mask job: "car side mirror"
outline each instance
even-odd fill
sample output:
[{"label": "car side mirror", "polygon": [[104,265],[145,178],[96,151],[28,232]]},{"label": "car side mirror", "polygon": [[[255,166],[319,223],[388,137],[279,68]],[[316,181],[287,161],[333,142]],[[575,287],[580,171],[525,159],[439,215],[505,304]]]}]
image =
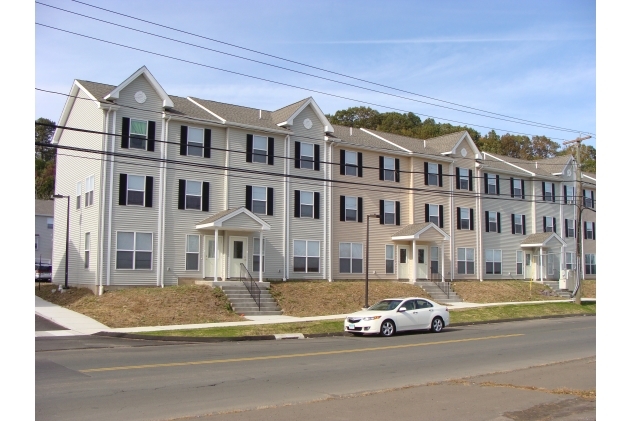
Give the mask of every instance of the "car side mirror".
[{"label": "car side mirror", "polygon": [[404,307],[400,307],[402,308],[399,308],[398,312],[405,312],[408,310]]}]

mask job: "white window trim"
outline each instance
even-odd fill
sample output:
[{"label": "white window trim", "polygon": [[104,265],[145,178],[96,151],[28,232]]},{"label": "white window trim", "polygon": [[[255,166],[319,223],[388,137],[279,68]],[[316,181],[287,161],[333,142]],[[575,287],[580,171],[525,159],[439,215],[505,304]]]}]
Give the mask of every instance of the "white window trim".
[{"label": "white window trim", "polygon": [[[349,150],[345,151],[345,165],[344,174],[347,175],[354,176],[358,176],[358,152],[354,151],[347,151]],[[350,154],[354,155],[354,163],[349,163],[349,157],[352,155]],[[348,170],[352,168],[355,172],[355,174],[348,174]]]},{"label": "white window trim", "polygon": [[[262,163],[266,164],[268,161],[268,156],[269,152],[268,149],[268,138],[264,136],[257,135],[253,135],[252,148],[252,162],[255,163]],[[255,153],[255,151],[263,151],[263,149],[261,149],[255,148],[255,139],[258,138],[265,140],[262,142],[265,146],[265,155]],[[256,162],[255,157],[264,157],[262,161],[257,161]]]},{"label": "white window trim", "polygon": [[[522,198],[522,196],[524,193],[521,186],[522,179],[515,179],[517,178],[513,179],[513,193],[516,199],[517,198]],[[518,192],[519,190],[519,194]]]},{"label": "white window trim", "polygon": [[[390,181],[396,182],[396,160],[395,158],[387,157],[384,156],[383,163],[383,181]],[[387,176],[386,178],[386,174],[390,174],[391,171],[392,177],[391,181]],[[390,169],[386,162],[390,162],[391,160],[392,165],[392,169],[391,167]]]},{"label": "white window trim", "polygon": [[591,209],[596,207],[594,205],[593,192],[594,194],[593,190],[590,190],[586,189],[585,192],[585,202],[587,202],[587,198],[590,201],[591,205],[585,204],[585,208],[586,207]]},{"label": "white window trim", "polygon": [[[553,193],[553,189],[552,187],[553,183],[551,182],[544,182],[544,192],[543,190],[544,201],[554,201]],[[548,193],[550,196],[549,200],[548,198]]]},{"label": "white window trim", "polygon": [[[430,162],[428,162],[428,185],[437,186],[439,186],[440,181],[439,180],[439,164]],[[430,176],[435,176],[435,183],[432,182],[432,177]],[[432,166],[435,166],[435,172],[432,171]],[[467,176],[467,181],[468,179],[468,174]]]},{"label": "white window trim", "polygon": [[[383,217],[384,225],[396,225],[396,201],[388,200],[384,200],[384,215]],[[386,212],[386,203],[391,203],[392,205],[393,212]],[[393,218],[391,223],[387,222],[386,219],[386,214],[390,215],[391,214]]]},{"label": "white window trim", "polygon": [[[523,233],[523,224],[522,226],[523,218],[523,214],[514,214],[514,219],[513,223],[515,227],[515,234],[522,235]],[[519,226],[519,231],[518,229]]]},{"label": "white window trim", "polygon": [[[192,272],[196,272],[200,271],[200,267],[201,245],[201,236],[198,234],[185,234],[185,246],[184,267],[185,271]],[[189,254],[197,254],[197,269],[187,269],[187,258]],[[196,236],[198,241],[197,240],[198,246],[198,252],[193,252],[189,251],[189,244],[188,239],[192,236]]]},{"label": "white window trim", "polygon": [[[433,222],[432,220],[432,216],[435,216],[437,221],[435,224],[436,226],[440,226],[440,205],[430,203],[429,206],[429,222]],[[433,215],[432,212],[432,207],[435,206],[436,210],[436,215]]]},{"label": "white window trim", "polygon": [[[459,168],[459,176],[460,182],[459,189],[464,190],[468,190],[469,188],[469,169],[467,168]],[[463,187],[463,180],[466,184],[466,187]]]},{"label": "white window trim", "polygon": [[[196,210],[201,211],[203,207],[203,183],[202,181],[194,180],[185,180],[184,203],[184,209],[187,210]],[[200,194],[198,195],[193,194],[189,194],[187,193],[188,187],[188,183],[191,182],[200,183]],[[187,202],[187,196],[195,197],[199,197],[199,204],[200,202],[199,208],[194,208],[190,207],[189,209]]]},{"label": "white window trim", "polygon": [[77,210],[81,208],[82,206],[83,197],[82,190],[82,181],[78,181],[76,187],[76,208]]},{"label": "white window trim", "polygon": [[[576,238],[575,221],[574,219],[567,219],[568,223],[568,234],[567,238]],[[571,230],[571,235],[569,235],[570,233]]]},{"label": "white window trim", "polygon": [[[300,142],[300,168],[315,170],[315,144],[307,142]],[[304,145],[310,145],[311,147],[312,154],[310,155],[304,153],[305,150]],[[305,164],[309,162],[310,166]],[[310,158],[311,160],[305,158]]]},{"label": "white window trim", "polygon": [[[467,247],[458,247],[456,251],[456,255],[457,263],[462,262],[464,262],[465,269],[464,273],[462,273],[458,272],[458,265],[456,266],[457,272],[460,275],[468,275],[475,274],[475,248]],[[459,258],[459,254],[458,250],[463,248],[464,252],[464,260],[460,260]],[[467,263],[472,261],[473,265],[473,269],[471,273],[468,272],[467,267]],[[472,252],[473,257],[471,260],[467,260],[467,250],[473,250],[473,254]],[[431,257],[430,255],[430,259],[431,261]]]},{"label": "white window trim", "polygon": [[[128,231],[116,231],[116,252],[121,251],[129,251],[133,252],[132,259],[132,268],[118,268],[118,259],[116,256],[115,268],[116,270],[127,271],[153,271],[153,260],[154,256],[153,252],[153,248],[154,232]],[[148,250],[136,250],[136,242],[137,234],[151,234],[151,242],[152,246],[151,251],[150,268],[144,268],[138,269],[135,267],[136,259],[136,251],[144,252],[148,252]],[[130,233],[134,233],[134,250],[123,249],[119,249],[118,238],[118,232]]]},{"label": "white window trim", "polygon": [[253,271],[258,273],[258,269],[254,269],[254,257],[258,256],[259,258],[259,264],[263,263],[262,264],[262,271],[265,272],[265,251],[267,240],[266,238],[263,238],[263,254],[259,256],[260,248],[260,247],[256,245],[256,240],[260,241],[262,239],[259,237],[253,237],[253,250],[252,257],[253,255],[252,265]]},{"label": "white window trim", "polygon": [[[147,150],[149,124],[148,126],[149,121],[147,120],[132,118],[130,118],[129,135],[129,149]],[[147,135],[141,135],[144,136],[144,148],[137,148],[132,146],[132,137],[135,136],[141,136],[140,134],[136,134],[132,133],[132,128],[133,124],[132,123],[133,121],[144,122],[146,126]]]},{"label": "white window trim", "polygon": [[[129,206],[135,206],[144,207],[146,203],[146,175],[127,174],[128,180],[127,178],[126,195],[126,205]],[[130,189],[129,177],[139,177],[143,178],[143,184],[142,182],[143,188],[142,190],[143,194],[143,203],[141,204],[131,204],[129,198],[129,190],[137,192],[141,190]]]},{"label": "white window trim", "polygon": [[570,185],[566,186],[567,202],[567,204],[575,204],[576,197],[575,196],[576,192],[575,191],[575,187],[573,186],[568,186]]},{"label": "white window trim", "polygon": [[[339,274],[359,274],[364,273],[363,258],[364,252],[363,243],[353,242],[338,242]],[[349,257],[341,257],[341,244],[349,244],[350,248],[351,256]],[[342,259],[350,260],[350,272],[342,272],[342,267],[341,263]],[[361,246],[361,250],[359,259],[353,256],[353,245],[357,244]],[[353,272],[353,260],[361,260],[361,272]]]},{"label": "white window trim", "polygon": [[[497,195],[497,182],[496,175],[494,174],[488,174],[487,179],[487,189],[488,193],[486,194],[492,194]],[[491,191],[491,187],[493,187],[493,191]]]},{"label": "white window trim", "polygon": [[[396,248],[394,244],[385,244],[385,273],[388,274],[395,274],[396,272],[397,265],[395,264],[396,260]],[[387,263],[389,260],[393,262],[392,267],[392,272],[388,272],[387,267],[388,267]],[[387,252],[389,247],[393,248],[392,249],[392,259],[388,259],[388,254]]]},{"label": "white window trim", "polygon": [[[594,253],[585,253],[584,256],[584,267],[585,275],[595,275],[594,271],[596,268],[596,254]],[[590,261],[590,262],[594,262],[589,264],[590,268],[590,273],[587,273],[588,260],[587,256],[591,256]],[[590,267],[593,266],[593,268]]]},{"label": "white window trim", "polygon": [[[309,191],[299,190],[300,200],[300,218],[310,218],[314,219],[315,217],[315,192],[311,191]],[[302,213],[302,207],[305,206],[310,206],[311,208],[311,216],[303,216]],[[310,194],[311,194],[311,203],[303,203],[303,193]]]},{"label": "white window trim", "polygon": [[40,236],[39,234],[35,234],[35,249],[36,251],[39,250],[39,242]]},{"label": "white window trim", "polygon": [[[565,255],[565,269],[568,270],[575,270],[576,265],[575,252],[566,252]],[[568,260],[568,256],[570,257]]]},{"label": "white window trim", "polygon": [[[463,230],[471,230],[471,227],[470,208],[460,208],[460,229]],[[464,225],[465,219],[467,223],[467,227],[465,229]],[[463,217],[464,214],[466,214],[466,217]]]},{"label": "white window trim", "polygon": [[[543,232],[554,232],[554,217],[545,216],[545,222],[546,222],[543,228]],[[550,231],[548,231],[548,228],[550,228]]]},{"label": "white window trim", "polygon": [[94,175],[89,175],[91,176],[86,177],[85,184],[86,182],[85,195],[85,201],[84,206],[87,207],[92,206],[94,202],[94,185],[95,179]]},{"label": "white window trim", "polygon": [[47,229],[54,229],[54,218],[47,217],[46,224],[47,222]]},{"label": "white window trim", "polygon": [[[268,189],[267,187],[257,186],[252,186],[252,203],[251,205],[252,209],[252,213],[260,215],[266,215],[267,213],[268,206],[267,199]],[[261,213],[262,212],[255,212],[254,209],[254,204],[255,200],[258,202],[264,202],[265,204],[265,211]],[[254,190],[257,189],[263,189],[265,192],[265,200],[255,199],[254,194]]]},{"label": "white window trim", "polygon": [[[502,262],[503,260],[503,254],[501,249],[485,249],[485,274],[490,275],[500,275],[502,274],[503,266]],[[490,274],[487,270],[486,266],[489,262],[493,264],[493,270]],[[492,252],[493,260],[487,260],[487,254],[488,250]],[[500,266],[499,273],[496,273],[495,268],[495,264],[499,262]],[[495,260],[495,253],[499,251],[500,253],[500,260],[498,261]]]},{"label": "white window trim", "polygon": [[[358,218],[358,197],[354,196],[345,196],[345,211],[344,215],[345,221],[348,221],[357,222]],[[355,212],[355,217],[354,219],[350,219],[349,220],[347,211],[350,210],[354,210]],[[349,207],[348,200],[349,198],[354,199],[355,199],[355,207]]]},{"label": "white window trim", "polygon": [[[593,225],[594,223],[590,221],[585,221],[585,239],[592,240],[593,240]],[[589,232],[589,236],[588,234]]]},{"label": "white window trim", "polygon": [[[292,249],[293,258],[298,257],[305,257],[305,272],[295,270],[295,261],[291,263],[294,263],[292,268],[294,273],[320,273],[321,265],[321,255],[320,257],[321,249],[320,251],[321,245],[319,240],[312,240],[294,239],[293,250]],[[318,259],[318,272],[309,272],[308,269],[309,265],[308,264],[308,258],[314,258],[317,257]],[[298,241],[305,242],[305,255],[295,255],[295,243]],[[308,243],[310,242],[318,242],[318,256],[309,256]]]},{"label": "white window trim", "polygon": [[[205,133],[204,128],[188,126],[187,131],[187,145],[186,156],[204,157],[204,137]],[[191,137],[190,134],[191,130],[200,130],[202,133],[202,138],[201,142],[191,141]],[[189,148],[200,148],[201,152],[200,156],[189,153]]]},{"label": "white window trim", "polygon": [[85,240],[84,241],[84,268],[89,269],[90,265],[90,236],[91,238],[90,232],[86,232],[84,236]]},{"label": "white window trim", "polygon": [[[517,250],[516,253],[516,275],[524,275],[524,271],[525,261],[524,263],[525,258],[523,250]],[[521,273],[520,274],[519,265],[521,263]],[[520,255],[521,257],[521,262],[520,261]]]}]

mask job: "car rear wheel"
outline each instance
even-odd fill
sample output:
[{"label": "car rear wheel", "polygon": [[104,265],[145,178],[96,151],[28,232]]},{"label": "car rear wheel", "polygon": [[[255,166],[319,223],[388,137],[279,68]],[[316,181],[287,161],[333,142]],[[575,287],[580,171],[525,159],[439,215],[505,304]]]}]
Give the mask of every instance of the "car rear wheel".
[{"label": "car rear wheel", "polygon": [[444,323],[442,319],[443,318],[437,317],[432,320],[431,329],[431,331],[435,333],[441,332],[444,326]]},{"label": "car rear wheel", "polygon": [[396,328],[394,324],[391,320],[385,320],[382,324],[380,330],[380,332],[381,336],[388,337],[392,336],[396,332]]}]

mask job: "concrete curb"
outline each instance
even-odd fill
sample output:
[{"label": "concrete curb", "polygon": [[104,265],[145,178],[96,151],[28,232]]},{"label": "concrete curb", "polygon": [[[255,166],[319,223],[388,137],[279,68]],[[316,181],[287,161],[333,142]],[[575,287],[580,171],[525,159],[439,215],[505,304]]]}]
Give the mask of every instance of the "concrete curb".
[{"label": "concrete curb", "polygon": [[[273,340],[300,339],[298,335],[302,335],[305,339],[312,338],[343,336],[351,337],[352,335],[346,332],[337,332],[313,334],[283,334],[255,336],[227,337],[192,337],[170,336],[159,336],[136,334],[117,332],[100,332],[93,334],[96,336],[102,336],[144,340],[187,342],[200,342],[204,343],[248,341]],[[571,314],[567,315],[558,315],[538,316],[523,318],[502,319],[487,321],[451,323],[446,329],[453,327],[510,322],[532,320],[579,317],[595,317],[595,314]]]}]

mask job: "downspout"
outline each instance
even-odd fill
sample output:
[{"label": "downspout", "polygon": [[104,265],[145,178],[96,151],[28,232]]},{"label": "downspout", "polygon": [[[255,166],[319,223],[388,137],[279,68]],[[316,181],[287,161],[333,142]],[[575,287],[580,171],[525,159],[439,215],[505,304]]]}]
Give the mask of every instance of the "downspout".
[{"label": "downspout", "polygon": [[[228,126],[226,129],[226,146],[225,159],[224,194],[224,210],[227,210],[229,208],[228,195],[228,191],[229,187],[228,180],[229,178],[228,169],[230,165],[230,145],[229,141],[230,135],[230,129]],[[214,248],[217,250],[217,243]],[[215,265],[217,265],[217,261],[215,261]],[[217,251],[216,254],[215,259],[217,256]]]},{"label": "downspout", "polygon": [[[327,240],[329,244],[329,253],[328,278],[329,282],[333,282],[332,273],[332,264],[331,253],[330,253],[332,245],[332,215],[333,211],[331,210],[328,214],[328,221],[327,221],[329,229],[328,230],[329,234]],[[328,166],[329,167],[328,172],[329,177],[328,178],[327,183],[329,187],[328,190],[328,202],[330,207],[332,200],[332,184],[330,180],[332,179],[332,154],[333,142],[329,141]]]},{"label": "downspout", "polygon": [[478,211],[477,214],[477,222],[478,229],[476,230],[477,244],[478,265],[477,265],[479,281],[483,281],[483,276],[482,272],[483,264],[482,258],[483,254],[482,233],[481,235],[480,223],[481,195],[483,190],[481,185],[482,181],[481,171],[481,167],[477,167],[477,183],[476,206]]},{"label": "downspout", "polygon": [[328,230],[328,224],[327,224],[329,212],[328,211],[328,195],[327,176],[328,172],[327,145],[328,141],[325,140],[324,147],[324,156],[323,173],[324,177],[323,184],[324,190],[323,195],[324,221],[323,240],[324,256],[323,263],[324,261],[323,275],[323,279],[327,279],[328,267],[328,260],[327,256],[328,246],[327,236]]},{"label": "downspout", "polygon": [[[289,220],[288,216],[289,212],[288,201],[289,163],[289,159],[286,157],[284,164],[284,175],[285,173],[284,182],[284,207],[283,230],[283,245],[284,267],[283,281],[287,281],[289,270],[289,244],[288,246],[289,238]],[[285,149],[284,156],[289,158],[289,141],[290,143],[289,135],[286,135],[285,142]]]},{"label": "downspout", "polygon": [[[102,242],[102,237],[104,230],[105,219],[101,217],[101,221],[98,235],[100,255],[98,265],[97,263],[98,277],[98,289],[97,293],[99,296],[103,294],[103,267],[102,267],[104,260],[104,248]],[[104,215],[105,201],[105,188],[100,188],[100,215]],[[103,185],[102,181],[106,172],[108,158],[107,158],[101,162],[101,185]],[[112,108],[108,107],[106,116],[105,129],[105,134],[108,133],[109,125],[109,118]],[[103,148],[107,156],[108,149],[107,146],[107,134],[104,137]]]},{"label": "downspout", "polygon": [[[451,264],[450,265],[450,281],[453,282],[454,274],[454,229],[453,218],[450,218],[450,240],[449,247]],[[454,160],[450,164],[450,215],[454,215],[453,211],[454,203],[454,180],[455,176],[454,171]],[[444,246],[443,248],[443,260],[444,258]],[[443,275],[444,278],[444,272]]]},{"label": "downspout", "polygon": [[[114,154],[110,158],[109,188],[108,211],[108,228],[107,251],[107,264],[106,285],[111,285],[111,266],[112,228],[112,217],[113,205],[112,201],[113,193],[113,185],[114,163]],[[112,122],[112,133],[116,133],[116,110],[114,110]],[[113,154],[115,151],[115,141],[116,135],[111,135],[111,146],[110,150]]]},{"label": "downspout", "polygon": [[160,168],[160,194],[159,201],[160,205],[159,214],[159,245],[160,249],[159,254],[158,276],[159,286],[164,289],[164,238],[166,215],[166,209],[165,205],[166,195],[166,184],[165,180],[166,174],[166,162],[168,151],[167,140],[168,142],[169,123],[172,116],[170,116],[165,120],[163,116],[163,123],[161,153],[162,162]]}]

